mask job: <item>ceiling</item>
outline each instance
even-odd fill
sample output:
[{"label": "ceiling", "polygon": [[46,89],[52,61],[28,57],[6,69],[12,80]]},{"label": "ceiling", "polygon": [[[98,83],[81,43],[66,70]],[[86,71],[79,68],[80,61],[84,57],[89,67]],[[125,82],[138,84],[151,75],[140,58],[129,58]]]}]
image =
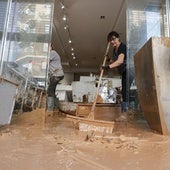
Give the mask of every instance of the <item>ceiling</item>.
[{"label": "ceiling", "polygon": [[[67,0],[63,1],[56,1],[54,9],[54,17],[52,37],[52,42],[56,51],[60,54],[62,62],[63,67],[65,72],[84,73],[98,73],[102,64],[104,55],[106,51],[107,43],[107,34],[113,30],[117,31],[120,35],[121,41],[124,42],[126,41],[126,7],[125,0]],[[66,16],[66,21],[63,20],[63,16]],[[72,43],[68,43],[69,39],[71,39]],[[71,51],[71,48],[74,48],[74,51]],[[66,25],[67,29],[63,29]],[[62,5],[65,7],[62,9]],[[74,55],[71,54],[74,53]]]}]

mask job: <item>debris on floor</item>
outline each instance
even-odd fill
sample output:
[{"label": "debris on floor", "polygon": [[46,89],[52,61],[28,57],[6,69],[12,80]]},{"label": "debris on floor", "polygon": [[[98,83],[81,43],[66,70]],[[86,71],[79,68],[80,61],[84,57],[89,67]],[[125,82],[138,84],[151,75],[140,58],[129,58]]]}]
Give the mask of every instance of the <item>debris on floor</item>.
[{"label": "debris on floor", "polygon": [[72,122],[67,119],[63,113],[55,116],[46,116],[46,122],[43,126],[43,116],[45,111],[42,109],[41,109],[30,112],[24,113],[20,115],[13,115],[12,122],[10,125],[0,127],[0,153],[1,151],[0,159],[1,169],[6,170],[38,169],[51,170],[69,170],[67,169],[82,170],[98,170],[125,169],[140,170],[144,169],[148,170],[153,169],[160,170],[164,169],[166,170],[170,169],[169,157],[170,155],[170,140],[169,136],[162,136],[150,130],[146,122],[142,121],[140,122],[116,123],[112,134],[93,132],[95,131],[85,132],[81,132],[73,126]]}]

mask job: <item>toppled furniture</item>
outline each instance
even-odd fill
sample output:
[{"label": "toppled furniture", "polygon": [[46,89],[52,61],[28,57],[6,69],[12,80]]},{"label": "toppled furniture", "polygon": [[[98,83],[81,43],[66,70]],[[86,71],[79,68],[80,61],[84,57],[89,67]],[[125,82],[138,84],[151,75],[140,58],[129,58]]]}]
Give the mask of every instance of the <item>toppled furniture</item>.
[{"label": "toppled furniture", "polygon": [[147,43],[138,51],[134,57],[135,69],[135,75],[137,88],[140,104],[144,113],[146,119],[151,129],[152,129],[164,135],[168,134],[168,130],[170,133],[170,38],[162,38],[154,37],[149,39]]},{"label": "toppled furniture", "polygon": [[13,111],[13,113],[20,113],[30,111],[37,108],[45,108],[45,102],[44,104],[45,94],[46,96],[45,88],[39,86],[38,81],[33,77],[28,75],[28,74],[26,71],[23,75],[22,72],[22,67],[19,67],[16,63],[12,62],[10,63],[5,63],[3,74],[3,78],[10,80],[10,82],[13,82],[18,85],[17,93],[15,99],[15,103]]},{"label": "toppled furniture", "polygon": [[15,99],[18,91],[18,84],[15,83],[7,79],[0,77],[0,100],[1,98],[0,105],[0,125],[10,124],[15,103]]},{"label": "toppled furniture", "polygon": [[[36,86],[29,83],[24,90],[23,93],[20,94],[20,98],[21,100],[19,108],[20,112],[25,111],[23,112],[30,111],[31,111],[37,108],[37,107],[40,108],[44,107],[45,109],[45,106],[42,106],[43,99],[45,96],[45,92],[43,88],[39,87]],[[19,101],[18,99],[16,102]]]}]

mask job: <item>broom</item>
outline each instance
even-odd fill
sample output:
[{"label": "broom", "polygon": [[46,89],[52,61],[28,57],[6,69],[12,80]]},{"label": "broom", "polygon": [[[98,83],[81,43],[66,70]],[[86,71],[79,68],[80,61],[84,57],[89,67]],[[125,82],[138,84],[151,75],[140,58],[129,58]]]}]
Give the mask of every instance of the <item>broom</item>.
[{"label": "broom", "polygon": [[[94,117],[94,113],[96,106],[97,99],[98,95],[99,89],[101,82],[104,70],[102,68],[100,74],[98,84],[98,86],[97,86],[91,110],[88,116],[88,118],[82,118],[74,116],[68,115],[67,117],[71,118],[76,120],[76,123],[78,123],[79,129],[81,131],[97,131],[107,133],[112,133],[114,126],[114,122],[105,121],[101,120],[95,120]],[[106,62],[107,56],[109,51],[110,43],[108,43],[107,46],[106,51],[104,57],[103,63],[102,65],[104,66]]]},{"label": "broom", "polygon": [[[104,70],[102,68],[100,74],[97,88],[95,94],[93,104],[90,112],[88,116],[89,119],[94,119],[94,113],[96,105],[98,95],[99,91],[99,89],[101,82]],[[109,50],[110,44],[109,42],[107,45],[106,51],[104,57],[103,63],[102,66],[105,66],[106,61]]]}]

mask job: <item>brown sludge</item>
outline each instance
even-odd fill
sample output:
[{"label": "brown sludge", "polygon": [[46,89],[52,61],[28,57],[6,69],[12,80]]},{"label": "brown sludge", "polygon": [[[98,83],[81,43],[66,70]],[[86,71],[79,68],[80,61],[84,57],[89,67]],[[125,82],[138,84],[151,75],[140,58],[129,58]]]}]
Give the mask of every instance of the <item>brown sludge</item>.
[{"label": "brown sludge", "polygon": [[24,113],[20,115],[13,115],[12,122],[10,126],[4,126],[0,128],[0,169],[7,170],[60,170],[67,170],[71,169],[76,170],[113,170],[111,169],[120,170],[149,170],[153,169],[158,170],[170,170],[170,164],[169,159],[170,155],[170,140],[169,136],[163,136],[151,131],[145,121],[133,121],[133,120],[126,122],[116,123],[112,134],[99,133],[91,131],[92,132],[81,132],[73,126],[72,122],[67,119],[63,113],[53,116],[47,116],[45,124],[44,123],[44,110],[41,109],[30,112]]}]

